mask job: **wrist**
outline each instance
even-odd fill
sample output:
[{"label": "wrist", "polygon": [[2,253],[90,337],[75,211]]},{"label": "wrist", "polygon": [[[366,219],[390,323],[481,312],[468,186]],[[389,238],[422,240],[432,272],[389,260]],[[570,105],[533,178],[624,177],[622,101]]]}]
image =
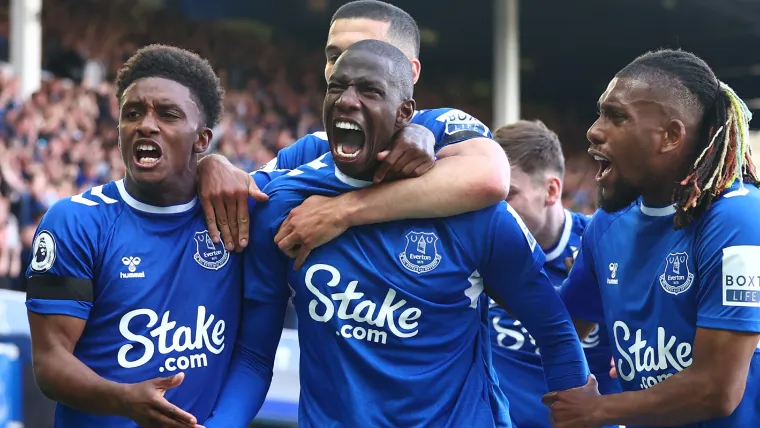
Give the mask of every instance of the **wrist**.
[{"label": "wrist", "polygon": [[366,222],[362,217],[362,215],[364,208],[363,198],[361,198],[361,190],[349,192],[335,198],[334,202],[336,209],[336,216],[335,220],[338,226],[344,229],[348,229],[350,227],[366,224]]},{"label": "wrist", "polygon": [[609,401],[605,395],[599,395],[594,401],[592,407],[592,411],[590,415],[591,420],[590,423],[595,426],[598,425],[600,426],[611,425],[615,423],[609,410]]},{"label": "wrist", "polygon": [[126,384],[109,381],[104,395],[108,397],[109,405],[109,409],[108,413],[118,416],[128,418],[130,417],[129,409],[131,408],[130,401],[130,390],[131,384]]}]

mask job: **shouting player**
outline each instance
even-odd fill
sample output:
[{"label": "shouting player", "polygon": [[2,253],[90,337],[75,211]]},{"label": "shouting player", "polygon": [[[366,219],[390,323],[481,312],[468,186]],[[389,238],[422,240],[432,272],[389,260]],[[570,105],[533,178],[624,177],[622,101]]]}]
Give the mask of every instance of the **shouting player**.
[{"label": "shouting player", "polygon": [[[510,190],[507,201],[522,218],[539,245],[546,254],[544,269],[555,287],[559,287],[568,274],[580,245],[580,238],[589,220],[587,216],[565,210],[561,203],[565,163],[561,145],[557,135],[540,122],[520,121],[500,128],[494,132],[494,138],[506,152],[512,169]],[[500,380],[500,385],[510,403],[510,414],[515,425],[522,428],[550,428],[549,411],[540,400],[547,392],[539,351],[534,340],[520,322],[514,319],[509,311],[493,304],[490,312],[493,364]],[[602,326],[594,329],[583,345],[590,370],[599,383],[599,391],[604,394],[620,392],[620,384],[609,375],[611,352],[606,329]]]},{"label": "shouting player", "polygon": [[583,427],[617,423],[631,427],[678,426],[693,428],[736,428],[754,426],[760,421],[760,289],[760,230],[756,216],[760,215],[760,194],[757,174],[750,154],[748,137],[750,114],[740,98],[716,77],[705,61],[683,50],[652,51],[634,60],[617,74],[599,100],[600,117],[588,131],[589,152],[600,164],[598,180],[601,207],[587,227],[577,261],[561,291],[570,312],[585,323],[578,323],[580,333],[591,323],[606,323],[611,338],[618,378],[626,392],[602,396],[551,394],[545,398],[557,427]]},{"label": "shouting player", "polygon": [[[333,196],[370,185],[380,163],[375,155],[389,147],[393,134],[408,124],[414,114],[412,69],[401,50],[379,40],[366,40],[352,45],[341,55],[329,80],[322,114],[330,143],[329,153],[271,182],[265,189],[270,201],[255,208],[252,245],[245,262],[245,297],[258,307],[246,313],[241,341],[247,355],[257,357],[256,349],[278,337],[283,320],[263,319],[253,313],[273,307],[280,311],[292,293],[299,320],[301,363],[299,426],[510,427],[506,402],[491,374],[490,345],[485,325],[488,307],[481,295],[485,288],[496,300],[515,308],[515,314],[532,330],[543,351],[546,379],[551,391],[585,386],[589,375],[583,351],[566,310],[542,268],[545,256],[517,215],[504,202],[482,210],[450,218],[397,221],[349,229],[333,241],[316,249],[300,270],[275,245],[272,239],[289,212],[311,194]],[[209,426],[242,427],[255,415],[269,386],[259,359],[237,358]],[[346,154],[348,145],[357,147],[353,154]],[[583,393],[583,388],[567,393]]]},{"label": "shouting player", "polygon": [[[507,158],[497,144],[491,140],[488,128],[477,119],[458,110],[441,108],[414,112],[411,124],[394,136],[394,143],[379,154],[382,162],[374,177],[374,181],[421,175],[437,163],[436,168],[418,179],[402,181],[346,194],[340,198],[311,198],[290,214],[278,239],[281,248],[297,258],[299,266],[311,249],[328,241],[350,226],[406,218],[443,217],[486,207],[506,198],[509,183]],[[398,7],[376,0],[359,0],[342,5],[334,14],[327,39],[325,76],[328,80],[338,56],[351,44],[364,39],[376,39],[388,42],[404,52],[412,67],[415,83],[419,77],[421,66],[418,58],[420,47],[420,32],[413,18]],[[228,249],[244,247],[247,243],[249,222],[247,204],[248,193],[264,200],[247,174],[233,167],[221,156],[215,155],[204,158],[199,166],[200,177],[199,194],[208,218],[210,234],[216,239],[217,221]],[[302,138],[278,153],[277,158],[268,164],[265,169],[294,169],[328,152],[330,147],[323,131]],[[355,150],[351,145],[345,145],[344,150]]]},{"label": "shouting player", "polygon": [[197,157],[206,150],[222,111],[222,87],[208,62],[189,51],[153,44],[141,49],[121,68],[116,81],[119,106],[119,146],[127,171],[125,178],[60,201],[47,212],[37,230],[28,275],[28,310],[33,346],[33,366],[38,385],[47,396],[58,402],[55,416],[55,427],[175,427],[191,427],[210,415],[228,368],[239,323],[242,273],[239,257],[211,241],[195,194]]}]

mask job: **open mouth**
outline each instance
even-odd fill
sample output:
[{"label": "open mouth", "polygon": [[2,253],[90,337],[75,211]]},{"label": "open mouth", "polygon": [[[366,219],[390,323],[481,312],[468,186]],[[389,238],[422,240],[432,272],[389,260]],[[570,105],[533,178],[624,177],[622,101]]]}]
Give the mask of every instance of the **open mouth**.
[{"label": "open mouth", "polygon": [[334,122],[333,137],[335,148],[335,155],[345,160],[349,160],[357,157],[364,148],[366,139],[364,130],[354,121],[343,119],[336,119]]},{"label": "open mouth", "polygon": [[604,179],[612,170],[612,166],[611,162],[608,158],[601,155],[597,153],[593,153],[592,155],[594,159],[599,163],[599,169],[595,178],[597,182]]},{"label": "open mouth", "polygon": [[162,152],[160,146],[155,142],[151,140],[138,140],[134,146],[134,160],[137,165],[143,167],[149,167],[154,165],[162,158]]}]

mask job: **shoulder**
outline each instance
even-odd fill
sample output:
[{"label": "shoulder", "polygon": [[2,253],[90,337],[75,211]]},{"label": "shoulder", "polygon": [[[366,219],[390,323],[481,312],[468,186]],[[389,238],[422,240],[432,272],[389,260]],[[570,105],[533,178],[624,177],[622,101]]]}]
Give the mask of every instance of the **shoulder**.
[{"label": "shoulder", "polygon": [[482,122],[473,116],[459,109],[449,108],[440,108],[416,111],[414,116],[412,122],[430,129],[434,134],[438,135],[442,134],[448,136],[465,131],[471,131],[485,137],[491,137],[490,129]]},{"label": "shoulder", "polygon": [[737,184],[723,193],[714,201],[709,209],[698,219],[695,232],[704,242],[717,243],[724,239],[730,239],[737,243],[744,242],[748,245],[760,245],[760,230],[757,226],[757,218],[760,214],[760,189],[750,184],[745,184],[741,186]]},{"label": "shoulder", "polygon": [[112,222],[123,211],[123,204],[115,181],[108,184],[97,186],[77,195],[62,199],[53,204],[46,213],[41,224],[45,224],[54,227],[80,228],[91,231],[94,225]]},{"label": "shoulder", "polygon": [[571,230],[573,234],[578,235],[582,235],[590,221],[591,221],[592,215],[587,215],[582,213],[569,211],[572,222]]},{"label": "shoulder", "polygon": [[601,209],[597,209],[592,216],[588,218],[583,228],[583,239],[595,242],[599,240],[609,230],[613,228],[618,219],[631,213],[638,208],[639,204],[635,202],[618,211],[612,212],[608,212]]}]

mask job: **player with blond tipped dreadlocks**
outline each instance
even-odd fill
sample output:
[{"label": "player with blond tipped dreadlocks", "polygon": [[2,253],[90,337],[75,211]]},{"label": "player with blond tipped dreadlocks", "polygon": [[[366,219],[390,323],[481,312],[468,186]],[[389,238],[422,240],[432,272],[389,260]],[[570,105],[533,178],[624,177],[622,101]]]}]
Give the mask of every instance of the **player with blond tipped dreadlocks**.
[{"label": "player with blond tipped dreadlocks", "polygon": [[748,143],[750,112],[734,91],[718,80],[708,65],[691,53],[678,50],[659,50],[642,55],[619,72],[599,99],[599,118],[588,131],[589,152],[601,165],[597,177],[601,207],[585,230],[577,260],[560,292],[582,338],[593,323],[604,323],[609,331],[618,378],[625,392],[608,395],[555,393],[543,397],[556,428],[589,427],[617,424],[633,427],[735,428],[757,426],[760,419],[760,251],[760,190]]}]

